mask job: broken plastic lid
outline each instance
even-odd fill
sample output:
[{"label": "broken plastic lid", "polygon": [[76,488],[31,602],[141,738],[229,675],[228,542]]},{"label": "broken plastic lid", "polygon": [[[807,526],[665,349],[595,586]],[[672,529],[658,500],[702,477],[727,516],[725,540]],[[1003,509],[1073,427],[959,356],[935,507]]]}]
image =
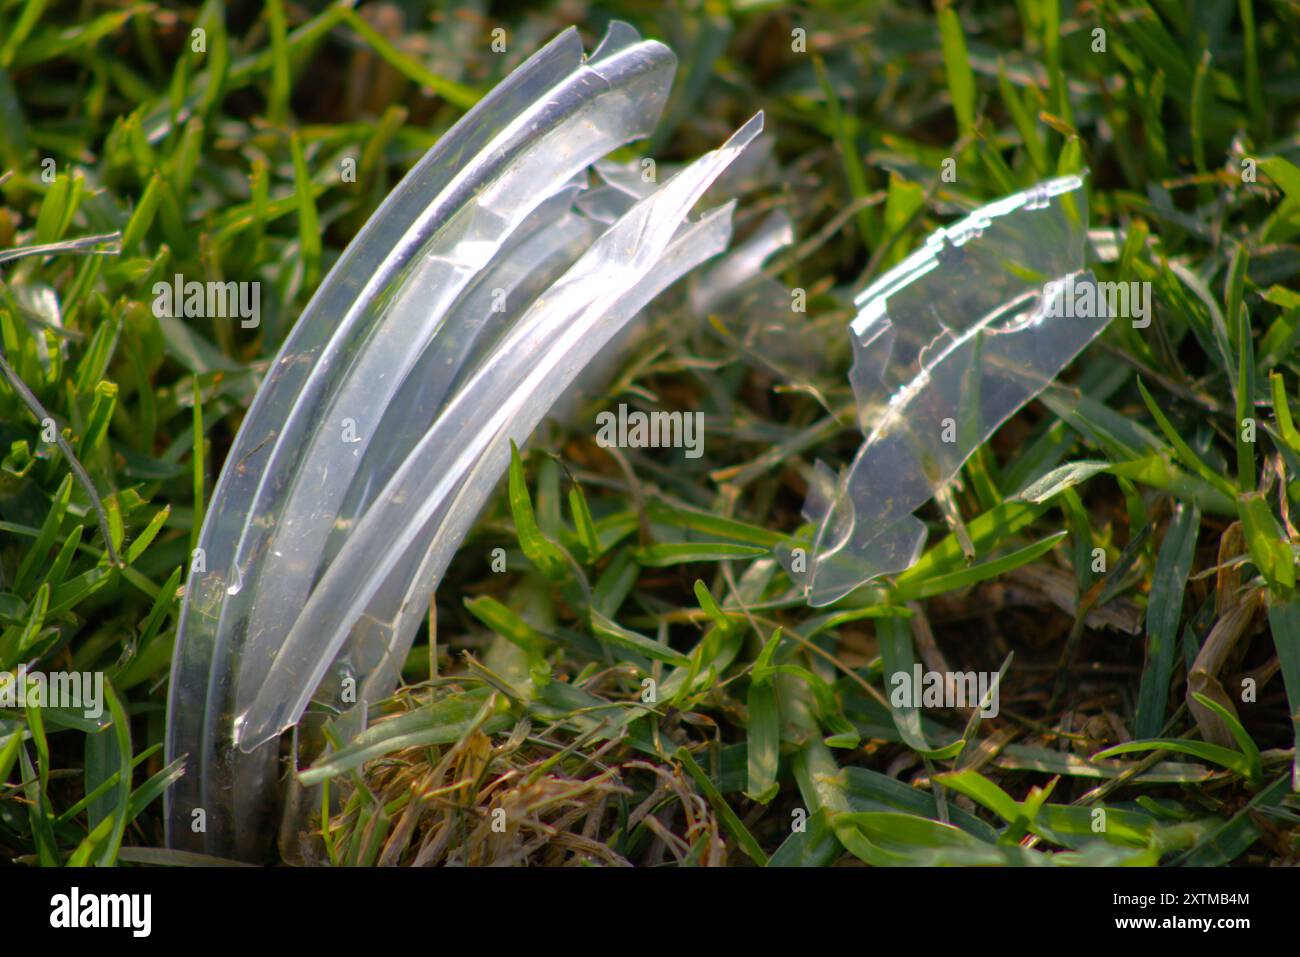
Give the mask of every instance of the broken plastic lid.
[{"label": "broken plastic lid", "polygon": [[[186,590],[173,660],[166,735],[169,760],[188,754],[187,772],[168,793],[168,842],[175,847],[253,859],[266,844],[279,774],[278,735],[295,725],[314,701],[327,713],[347,709],[346,684],[357,689],[355,714],[391,691],[442,574],[507,465],[510,441],[523,442],[596,351],[663,287],[724,248],[730,237],[730,206],[688,218],[704,191],[762,128],[757,116],[726,143],[662,184],[641,184],[622,201],[597,203],[598,214],[584,209],[588,166],[615,148],[651,133],[665,104],[676,62],[670,50],[616,21],[592,56],[585,58],[576,31],[567,30],[517,69],[447,133],[393,191],[326,277],[273,362],[230,451],[204,521]],[[192,828],[196,810],[204,811],[205,829]]]},{"label": "broken plastic lid", "polygon": [[865,440],[850,467],[839,476],[818,462],[804,509],[804,518],[816,526],[811,549],[778,548],[778,556],[813,606],[830,605],[865,583],[905,570],[917,560],[926,538],[926,525],[912,513],[933,496],[941,495],[970,455],[1010,416],[1039,393],[1109,322],[1102,299],[1093,295],[1090,308],[1076,310],[1072,290],[1095,282],[1084,268],[1088,233],[1086,196],[1081,175],[1050,180],[976,210],[960,221],[929,236],[922,247],[856,297],[859,313],[849,327],[854,357],[851,379]]}]

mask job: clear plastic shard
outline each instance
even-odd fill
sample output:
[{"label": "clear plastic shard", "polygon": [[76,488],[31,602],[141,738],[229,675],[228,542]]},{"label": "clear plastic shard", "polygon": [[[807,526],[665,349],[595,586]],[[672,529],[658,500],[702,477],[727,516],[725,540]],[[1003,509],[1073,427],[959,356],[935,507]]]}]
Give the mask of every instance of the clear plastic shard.
[{"label": "clear plastic shard", "polygon": [[[729,237],[729,206],[715,210],[695,222],[682,222],[709,182],[760,127],[755,122],[741,129],[723,148],[700,159],[622,216],[566,273],[534,302],[480,369],[459,390],[387,484],[322,577],[264,674],[256,697],[237,718],[237,741],[243,749],[253,748],[295,723],[359,612],[377,626],[400,621],[404,610],[411,618],[411,636],[445,567],[508,463],[510,441],[523,442],[598,349],[665,286],[702,260],[722,251]],[[393,580],[412,582],[399,603],[393,593]],[[394,666],[406,655],[404,648],[390,656]],[[300,668],[304,662],[312,670],[304,683]]]},{"label": "clear plastic shard", "polygon": [[[703,275],[690,294],[693,311],[702,314],[727,306],[747,305],[754,301],[773,298],[770,290],[775,290],[775,301],[788,313],[788,292],[782,285],[761,275],[763,267],[776,253],[794,242],[793,226],[785,210],[778,210],[765,218],[750,237],[738,245]],[[756,287],[761,287],[761,295],[754,295]],[[748,318],[749,312],[741,312]]]},{"label": "clear plastic shard", "polygon": [[1088,234],[1086,196],[1081,176],[1052,179],[982,208],[928,237],[924,246],[857,296],[858,314],[850,326],[854,357],[851,378],[865,440],[849,468],[838,476],[819,462],[804,508],[805,519],[816,526],[811,550],[780,549],[778,555],[812,606],[828,605],[874,579],[903,571],[916,561],[927,537],[926,525],[912,513],[933,496],[942,495],[968,457],[1008,418],[1041,391],[1108,323],[1103,296],[1076,296],[1076,290],[1096,289],[1092,274],[1084,268]]},{"label": "clear plastic shard", "polygon": [[[508,463],[510,441],[523,442],[592,357],[662,288],[725,248],[730,238],[730,205],[689,217],[704,192],[762,129],[757,116],[725,144],[659,184],[632,179],[603,164],[594,183],[588,169],[610,151],[652,132],[666,101],[676,63],[671,51],[615,21],[596,51],[585,57],[576,31],[568,29],[511,74],[442,138],[393,191],[325,278],[274,361],[235,440],[211,501],[190,570],[172,665],[167,736],[168,759],[188,755],[186,775],[168,792],[168,841],[172,846],[249,860],[268,845],[281,774],[279,738],[314,704],[332,714],[354,707],[342,691],[356,687],[354,716],[391,691],[443,572]],[[197,809],[204,810],[206,830],[191,828]]]},{"label": "clear plastic shard", "polygon": [[793,225],[784,209],[778,209],[764,218],[744,241],[738,243],[700,278],[691,291],[691,304],[695,314],[719,317],[730,335],[734,336],[740,358],[753,367],[788,382],[799,382],[817,368],[821,351],[809,337],[807,324],[792,309],[791,289],[764,272],[779,252],[791,246],[794,241]]}]

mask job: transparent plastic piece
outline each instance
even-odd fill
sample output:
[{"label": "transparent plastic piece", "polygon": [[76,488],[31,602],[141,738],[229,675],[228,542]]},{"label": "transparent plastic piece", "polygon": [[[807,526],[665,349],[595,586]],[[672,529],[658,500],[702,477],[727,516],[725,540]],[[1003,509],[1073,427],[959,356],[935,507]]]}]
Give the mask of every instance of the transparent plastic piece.
[{"label": "transparent plastic piece", "polygon": [[743,242],[738,243],[706,271],[693,286],[691,293],[692,308],[696,314],[717,316],[735,340],[741,359],[765,374],[792,383],[808,378],[820,367],[820,351],[800,313],[792,311],[792,290],[764,272],[778,252],[794,243],[793,225],[785,211],[779,209],[765,217]]},{"label": "transparent plastic piece", "polygon": [[[392,490],[426,463],[430,435],[478,436],[489,415],[510,407],[509,422],[492,421],[491,435],[523,441],[566,382],[581,369],[588,344],[560,338],[576,324],[595,342],[681,273],[724,248],[729,235],[729,208],[683,225],[695,189],[661,187],[637,206],[637,195],[594,216],[581,208],[580,197],[612,186],[589,187],[586,168],[610,151],[653,131],[666,100],[676,63],[671,51],[615,21],[597,49],[586,58],[575,30],[564,32],[515,71],[448,132],[390,194],[322,283],[274,361],[239,431],[213,495],[191,566],[172,665],[167,734],[168,759],[188,754],[186,775],[167,793],[168,840],[171,846],[248,859],[268,846],[279,772],[279,733],[297,722],[314,692],[329,705],[338,696],[316,686],[328,672],[355,677],[371,700],[390,691],[446,561],[429,561],[426,551],[450,558],[505,465],[498,448],[489,458],[456,459],[449,504],[443,525],[431,525]],[[312,634],[301,625],[306,609],[326,606],[325,591],[344,587],[365,592]],[[526,387],[514,353],[548,346],[551,380]],[[579,262],[588,310],[538,307],[560,299]],[[361,536],[383,517],[401,536]],[[711,183],[717,154],[709,154],[693,175]],[[191,827],[200,808],[207,828]],[[236,745],[236,716],[246,731]]]},{"label": "transparent plastic piece", "polygon": [[[375,628],[391,627],[407,615],[422,616],[438,579],[509,461],[509,442],[523,442],[590,359],[646,302],[687,269],[723,250],[730,235],[730,207],[723,207],[683,226],[683,220],[711,182],[761,129],[761,119],[755,117],[718,150],[701,157],[623,215],[560,280],[542,294],[474,376],[459,391],[387,485],[326,572],[279,649],[252,705],[237,718],[236,739],[242,749],[255,748],[296,722],[360,613]],[[417,548],[423,559],[410,586],[394,588],[414,562],[409,550]],[[388,640],[394,664],[403,656],[406,641]]]},{"label": "transparent plastic piece", "polygon": [[926,526],[912,513],[933,496],[942,495],[965,461],[1005,420],[1040,392],[1109,322],[1100,296],[1088,315],[1075,315],[1067,290],[1095,281],[1084,267],[1088,234],[1086,197],[1081,176],[1068,176],[1044,182],[982,208],[928,237],[923,247],[880,278],[855,299],[860,311],[850,327],[854,357],[851,378],[865,440],[848,470],[838,477],[820,462],[812,478],[803,516],[816,526],[811,550],[802,556],[785,547],[777,553],[812,605],[827,606],[874,579],[904,571],[917,560],[926,538]]}]

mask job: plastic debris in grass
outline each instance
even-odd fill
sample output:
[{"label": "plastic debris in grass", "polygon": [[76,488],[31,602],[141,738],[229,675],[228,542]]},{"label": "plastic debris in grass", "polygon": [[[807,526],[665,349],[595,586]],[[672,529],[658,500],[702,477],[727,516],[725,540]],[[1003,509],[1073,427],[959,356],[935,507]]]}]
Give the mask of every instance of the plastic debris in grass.
[{"label": "plastic debris in grass", "polygon": [[186,590],[172,666],[167,735],[168,760],[188,754],[187,773],[168,793],[168,844],[227,857],[256,858],[267,850],[279,775],[279,737],[307,713],[346,714],[335,726],[353,733],[363,726],[366,706],[391,692],[442,574],[508,464],[511,441],[522,443],[588,363],[650,299],[692,267],[722,251],[730,238],[731,204],[689,217],[710,185],[762,130],[758,115],[721,146],[659,184],[588,183],[588,167],[611,151],[654,130],[676,69],[672,52],[617,21],[588,58],[574,29],[564,32],[503,81],[442,138],[392,192],[324,280],[274,361],[231,448],[206,515]]},{"label": "plastic debris in grass", "polygon": [[838,476],[818,462],[804,508],[804,518],[815,526],[810,549],[782,545],[777,554],[812,606],[830,605],[865,583],[909,568],[918,558],[927,536],[926,525],[912,513],[931,498],[951,506],[947,490],[964,463],[1003,422],[1034,397],[1107,326],[1109,319],[1102,296],[1078,296],[1075,291],[1097,288],[1092,273],[1084,269],[1088,236],[1086,195],[1080,175],[1052,179],[979,209],[953,225],[931,234],[922,248],[882,276],[854,300],[860,311],[850,327],[854,359],[851,378],[865,440],[850,467]]},{"label": "plastic debris in grass", "polygon": [[793,226],[786,211],[779,209],[764,218],[747,237],[707,270],[691,291],[691,305],[695,314],[712,316],[714,330],[727,337],[743,359],[754,368],[788,382],[804,382],[818,364],[817,350],[809,348],[809,328],[804,315],[791,311],[792,291],[764,271],[779,252],[791,246],[794,241]]}]

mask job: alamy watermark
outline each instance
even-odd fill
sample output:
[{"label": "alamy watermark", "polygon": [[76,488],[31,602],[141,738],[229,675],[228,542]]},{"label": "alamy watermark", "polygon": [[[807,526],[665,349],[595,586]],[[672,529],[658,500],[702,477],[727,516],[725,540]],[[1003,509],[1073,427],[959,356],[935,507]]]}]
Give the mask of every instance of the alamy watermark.
[{"label": "alamy watermark", "polygon": [[896,708],[978,708],[982,718],[996,717],[999,712],[999,672],[947,672],[925,671],[919,663],[914,665],[911,672],[899,671],[890,675],[890,704]]},{"label": "alamy watermark", "polygon": [[0,672],[0,708],[22,709],[30,706],[81,710],[85,718],[96,721],[103,713],[103,672],[49,672],[28,671],[26,665],[20,665],[14,672]]},{"label": "alamy watermark", "polygon": [[154,283],[152,311],[156,318],[238,318],[242,328],[256,328],[260,323],[260,282],[210,281],[185,280],[182,274],[176,273],[172,282],[161,281]]},{"label": "alamy watermark", "polygon": [[1105,316],[1130,319],[1134,328],[1146,328],[1151,323],[1152,297],[1151,283],[1143,281],[1116,281],[1076,280],[1075,274],[1069,274],[1062,279],[1050,281],[1044,285],[1044,301],[1045,313],[1048,317],[1081,318],[1093,318]]},{"label": "alamy watermark", "polygon": [[152,896],[148,893],[107,893],[81,892],[79,886],[72,886],[69,893],[53,895],[50,900],[50,926],[57,929],[104,928],[129,929],[136,938],[148,937],[151,932]]},{"label": "alamy watermark", "polygon": [[703,412],[670,412],[659,411],[648,413],[638,410],[629,411],[626,403],[620,403],[617,412],[603,411],[596,415],[596,443],[603,448],[683,448],[685,458],[694,459],[702,456],[704,432]]}]

